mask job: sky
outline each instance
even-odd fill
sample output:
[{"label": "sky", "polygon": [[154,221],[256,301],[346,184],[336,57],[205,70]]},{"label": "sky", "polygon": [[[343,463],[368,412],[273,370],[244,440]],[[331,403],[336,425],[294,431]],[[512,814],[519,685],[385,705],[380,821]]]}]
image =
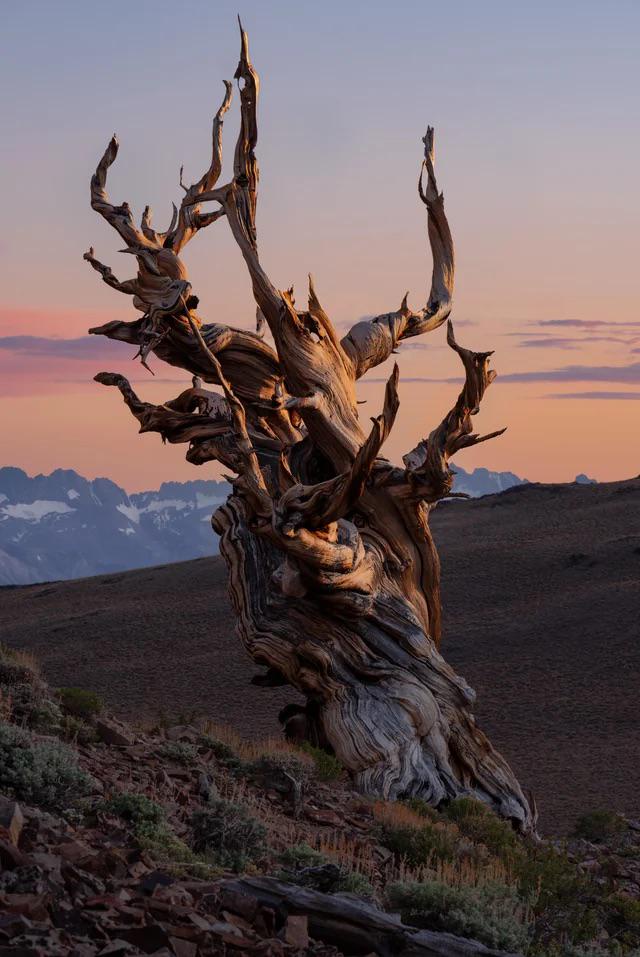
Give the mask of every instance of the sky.
[{"label": "sky", "polygon": [[[108,476],[131,491],[157,487],[161,481],[220,477],[217,463],[195,468],[184,461],[184,446],[163,446],[158,435],[141,435],[116,393],[91,381],[98,370],[123,372],[146,401],[165,402],[188,384],[188,376],[153,359],[154,379],[132,360],[133,348],[85,334],[93,324],[138,317],[128,298],[108,288],[81,258],[90,245],[121,279],[133,274],[133,262],[118,252],[123,242],[89,206],[88,181],[113,131],[122,144],[108,181],[113,201],[128,200],[138,215],[149,202],[159,226],[168,222],[182,163],[188,183],[197,180],[209,162],[211,120],[238,60],[237,12],[249,33],[252,59],[261,77],[258,156],[261,170],[258,223],[261,259],[277,287],[294,286],[303,302],[310,271],[324,307],[342,333],[360,318],[396,309],[407,289],[415,309],[426,301],[431,271],[424,211],[415,191],[426,124],[436,127],[437,172],[456,246],[456,289],[452,316],[459,343],[478,350],[493,349],[498,377],[486,396],[475,428],[485,432],[508,426],[504,436],[458,455],[458,465],[512,471],[533,481],[571,481],[579,471],[606,482],[640,473],[640,288],[637,168],[640,151],[640,4],[635,0],[537,0],[536,4],[503,0],[265,2],[250,0],[112,0],[107,4],[55,0],[3,1],[0,47],[0,102],[3,135],[0,174],[3,226],[0,236],[0,465],[19,465],[31,474],[72,467],[88,477]],[[396,460],[432,430],[456,401],[460,360],[446,347],[444,327],[399,348],[401,411],[384,453]],[[253,328],[255,312],[248,276],[223,218],[198,235],[184,253],[202,319]],[[358,384],[363,417],[380,412],[386,365]],[[227,179],[238,125],[237,95],[224,127]]]}]

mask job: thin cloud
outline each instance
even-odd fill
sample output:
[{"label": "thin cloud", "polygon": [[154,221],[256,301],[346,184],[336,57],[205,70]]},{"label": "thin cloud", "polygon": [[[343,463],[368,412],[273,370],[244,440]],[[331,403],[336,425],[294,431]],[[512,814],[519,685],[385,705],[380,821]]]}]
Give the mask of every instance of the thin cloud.
[{"label": "thin cloud", "polygon": [[550,348],[567,349],[571,350],[577,348],[576,343],[584,344],[582,340],[578,340],[573,338],[549,337],[540,336],[539,338],[525,339],[517,344],[519,348]]},{"label": "thin cloud", "polygon": [[[624,366],[596,366],[574,365],[565,366],[558,369],[533,371],[499,374],[499,383],[556,382],[618,382],[633,385],[640,384],[640,361]],[[458,383],[462,381],[462,376],[444,378],[424,377],[404,377],[402,382],[425,383]],[[384,382],[386,379],[367,379],[360,382]]]},{"label": "thin cloud", "polygon": [[617,336],[592,336],[579,338],[573,337],[560,337],[548,336],[544,334],[536,334],[535,338],[523,339],[517,346],[524,348],[548,348],[571,349],[588,346],[592,343],[597,342],[605,342],[628,345],[635,341],[635,337],[631,339],[628,339]]},{"label": "thin cloud", "polygon": [[610,391],[587,391],[583,392],[563,393],[553,393],[545,395],[545,398],[562,399],[595,400],[640,400],[640,392]]},{"label": "thin cloud", "polygon": [[640,321],[628,321],[594,320],[567,319],[563,320],[539,320],[531,321],[529,325],[552,327],[570,327],[590,329],[599,328],[640,329]]},{"label": "thin cloud", "polygon": [[85,360],[102,359],[116,356],[121,359],[125,354],[122,348],[125,344],[95,336],[85,336],[72,339],[61,339],[50,337],[42,337],[23,335],[0,337],[0,349],[22,356],[59,358]]}]

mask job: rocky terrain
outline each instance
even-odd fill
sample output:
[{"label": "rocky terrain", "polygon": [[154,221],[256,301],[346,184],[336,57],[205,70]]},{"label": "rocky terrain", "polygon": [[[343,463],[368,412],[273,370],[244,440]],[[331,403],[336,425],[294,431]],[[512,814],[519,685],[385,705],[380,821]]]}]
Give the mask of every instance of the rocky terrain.
[{"label": "rocky terrain", "polygon": [[[568,833],[580,814],[603,807],[640,817],[640,771],[633,743],[640,738],[638,610],[640,603],[640,480],[596,485],[523,486],[499,495],[438,506],[431,520],[442,558],[444,613],[443,653],[478,692],[477,713],[481,724],[537,798],[543,833]],[[231,725],[245,736],[277,735],[277,712],[295,696],[291,689],[264,689],[250,684],[258,669],[239,649],[226,590],[226,569],[221,559],[215,558],[66,583],[6,589],[0,592],[0,634],[12,646],[34,650],[53,684],[74,683],[98,691],[118,715],[135,720],[168,716],[175,720],[200,715]]]},{"label": "rocky terrain", "polygon": [[[89,481],[72,470],[59,469],[48,475],[29,476],[19,468],[0,468],[0,586],[71,579],[218,554],[217,538],[210,526],[211,512],[228,496],[228,483],[202,480],[163,483],[158,490],[129,494],[109,479],[101,478]],[[457,491],[476,496],[502,491],[524,481],[510,472],[494,472],[480,468],[469,473],[457,468],[455,486]]]},{"label": "rocky terrain", "polygon": [[75,688],[49,689],[29,655],[0,648],[0,956],[5,957],[87,957],[248,955],[333,957],[362,954],[462,957],[505,954],[557,957],[635,954],[640,943],[640,824],[611,813],[584,815],[569,843],[526,841],[479,803],[463,798],[436,812],[417,800],[398,804],[367,799],[352,791],[336,759],[316,749],[300,750],[276,740],[246,741],[229,729],[205,721],[143,728],[128,726],[106,714],[98,695]]}]

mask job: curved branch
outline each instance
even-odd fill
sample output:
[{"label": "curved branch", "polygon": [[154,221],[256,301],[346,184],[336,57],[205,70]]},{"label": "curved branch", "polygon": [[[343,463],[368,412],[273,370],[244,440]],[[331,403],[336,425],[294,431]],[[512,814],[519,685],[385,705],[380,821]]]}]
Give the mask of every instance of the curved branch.
[{"label": "curved branch", "polygon": [[132,213],[128,203],[124,202],[119,206],[112,205],[106,190],[107,172],[117,157],[119,146],[117,138],[114,133],[101,159],[91,180],[90,186],[91,206],[96,211],[114,228],[129,246],[138,245],[145,247],[151,245],[145,234],[134,225]]},{"label": "curved branch", "polygon": [[[227,401],[217,394],[204,390],[196,377],[193,387],[184,391],[176,398],[160,405],[155,405],[141,400],[125,377],[116,373],[100,372],[93,379],[101,384],[118,388],[128,408],[140,424],[140,433],[155,432],[160,434],[163,441],[172,444],[190,443],[186,458],[190,463],[199,465],[216,459],[232,471],[239,471],[242,467],[242,450],[239,446],[233,423],[232,412]],[[280,451],[280,444],[267,436],[251,432],[248,440],[259,448],[262,454],[276,462]]]},{"label": "curved branch", "polygon": [[453,324],[449,320],[447,331],[447,343],[460,357],[465,369],[465,383],[454,407],[436,429],[432,431],[427,439],[422,441],[410,452],[403,457],[409,482],[422,499],[431,502],[448,495],[452,489],[453,476],[448,466],[449,458],[462,449],[488,440],[503,434],[506,428],[482,436],[473,433],[472,416],[479,412],[480,403],[486,390],[498,374],[489,368],[489,361],[493,351],[477,353],[459,346],[454,337]]},{"label": "curved branch", "polygon": [[121,282],[115,276],[110,267],[97,260],[94,256],[94,250],[91,246],[88,251],[83,255],[83,259],[89,263],[101,276],[104,282],[112,288],[126,294],[136,296],[140,294],[140,286],[137,279],[126,280]]},{"label": "curved branch", "polygon": [[[394,351],[402,340],[434,330],[446,320],[451,312],[455,265],[453,241],[444,208],[444,195],[438,191],[434,167],[435,159],[433,127],[428,127],[424,140],[424,157],[418,183],[418,190],[420,198],[427,208],[429,241],[433,259],[433,267],[430,293],[426,306],[415,313],[407,305],[407,294],[398,310],[356,323],[342,340],[342,346],[352,362],[354,378],[360,378],[369,369],[386,360]],[[422,180],[426,171],[426,188]]]},{"label": "curved branch", "polygon": [[199,197],[204,193],[213,189],[221,175],[223,159],[222,150],[222,130],[224,117],[230,106],[232,98],[232,85],[230,81],[223,81],[225,86],[225,95],[222,103],[214,117],[212,129],[212,159],[209,167],[198,182],[185,189],[185,193],[178,215],[177,227],[169,231],[164,240],[164,245],[170,247],[177,253],[185,246],[198,230],[214,222],[223,215],[224,211],[220,210],[209,213],[201,213],[199,207]]}]

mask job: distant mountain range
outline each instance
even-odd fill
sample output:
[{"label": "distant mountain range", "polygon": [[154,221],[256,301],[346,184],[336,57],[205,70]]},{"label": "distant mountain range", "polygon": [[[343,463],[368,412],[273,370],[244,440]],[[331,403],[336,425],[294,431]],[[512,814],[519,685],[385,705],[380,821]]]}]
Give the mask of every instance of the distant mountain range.
[{"label": "distant mountain range", "polygon": [[0,468],[0,585],[29,583],[82,577],[218,554],[217,539],[210,526],[210,515],[226,498],[230,488],[226,482],[198,481],[163,483],[158,490],[129,494],[109,479],[101,478],[89,481],[71,470],[57,470],[49,475],[30,477],[19,468]]},{"label": "distant mountain range", "polygon": [[[0,586],[76,578],[168,563],[217,554],[219,545],[210,525],[211,514],[226,498],[230,490],[228,483],[202,480],[163,483],[158,490],[130,494],[108,479],[87,480],[74,471],[58,469],[49,475],[30,477],[20,468],[0,467]],[[510,472],[493,472],[481,467],[469,473],[456,465],[454,490],[475,497],[500,492],[527,481]],[[581,475],[575,481],[593,481]]]}]

